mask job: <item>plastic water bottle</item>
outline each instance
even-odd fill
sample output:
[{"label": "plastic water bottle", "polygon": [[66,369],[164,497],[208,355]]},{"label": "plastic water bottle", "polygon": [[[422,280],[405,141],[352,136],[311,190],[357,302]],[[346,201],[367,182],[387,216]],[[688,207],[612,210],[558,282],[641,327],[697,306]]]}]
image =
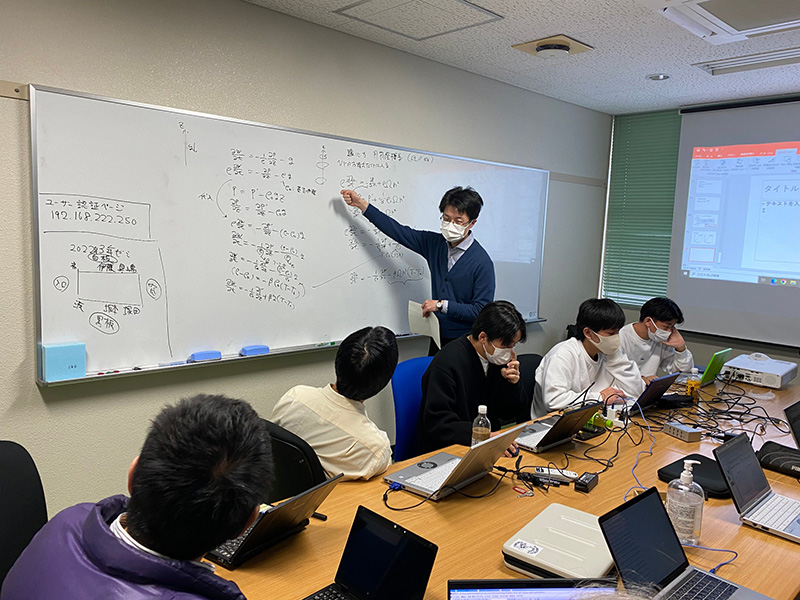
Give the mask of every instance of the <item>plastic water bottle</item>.
[{"label": "plastic water bottle", "polygon": [[699,391],[701,382],[701,378],[696,367],[693,367],[689,376],[686,381],[686,394],[692,397],[693,402],[697,403],[699,399]]},{"label": "plastic water bottle", "polygon": [[693,460],[684,460],[684,470],[679,478],[672,481],[668,484],[666,507],[671,521],[681,543],[695,545],[699,543],[701,529],[704,493],[700,485],[693,481],[692,465],[701,463]]},{"label": "plastic water bottle", "polygon": [[486,415],[487,411],[486,405],[479,405],[478,410],[478,415],[473,422],[472,429],[472,438],[471,445],[474,446],[479,443],[488,439],[489,439],[491,432],[491,425],[489,420]]}]

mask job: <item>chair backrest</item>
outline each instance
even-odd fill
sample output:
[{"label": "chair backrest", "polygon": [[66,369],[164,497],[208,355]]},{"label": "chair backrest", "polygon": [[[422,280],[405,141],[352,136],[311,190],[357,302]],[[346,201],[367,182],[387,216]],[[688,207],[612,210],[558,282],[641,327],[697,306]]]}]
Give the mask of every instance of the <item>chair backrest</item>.
[{"label": "chair backrest", "polygon": [[263,502],[271,503],[291,497],[327,480],[327,476],[316,453],[306,441],[284,428],[268,420],[264,420],[272,438],[273,457],[275,472],[275,480],[268,497]]},{"label": "chair backrest", "polygon": [[[535,372],[541,362],[543,357],[537,354],[529,353],[527,354],[521,354],[517,357],[520,363],[520,380],[525,390],[526,404],[526,409],[518,416],[518,422],[524,422],[530,420],[531,416],[531,407],[535,401],[534,397],[535,383]],[[533,414],[536,418],[549,412],[543,402],[539,402],[534,408]]]},{"label": "chair backrest", "polygon": [[47,521],[46,503],[41,480],[36,466],[30,454],[20,445],[11,441],[0,441],[0,541],[0,585],[11,567],[33,537]]},{"label": "chair backrest", "polygon": [[425,356],[409,359],[401,362],[397,365],[391,381],[392,390],[394,399],[395,421],[396,426],[394,458],[397,462],[417,455],[417,425],[419,409],[422,397],[421,379],[431,362],[432,356]]}]

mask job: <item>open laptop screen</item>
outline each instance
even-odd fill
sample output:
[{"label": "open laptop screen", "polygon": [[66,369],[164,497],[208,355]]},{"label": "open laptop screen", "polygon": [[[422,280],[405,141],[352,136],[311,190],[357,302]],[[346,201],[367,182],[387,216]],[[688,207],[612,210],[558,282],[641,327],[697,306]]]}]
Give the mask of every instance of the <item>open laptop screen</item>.
[{"label": "open laptop screen", "polygon": [[721,446],[717,447],[713,451],[730,490],[737,509],[741,515],[750,508],[752,504],[761,499],[770,489],[769,484],[758,460],[751,446],[746,433],[741,433]]},{"label": "open laptop screen", "polygon": [[581,580],[565,579],[561,580],[545,579],[514,579],[510,580],[448,580],[448,600],[569,600],[574,599],[579,600],[583,597],[595,598],[601,595],[608,595],[611,599],[617,591],[614,581],[608,581],[604,583],[592,580]]},{"label": "open laptop screen", "polygon": [[800,401],[798,401],[783,410],[796,444],[800,449]]},{"label": "open laptop screen", "polygon": [[599,518],[599,523],[618,570],[626,587],[630,585],[647,587],[655,584],[663,588],[688,567],[688,561],[656,488],[651,488]]},{"label": "open laptop screen", "polygon": [[388,600],[421,600],[424,595],[437,551],[437,546],[362,506],[359,506],[340,562],[335,581],[361,600],[371,599]]}]

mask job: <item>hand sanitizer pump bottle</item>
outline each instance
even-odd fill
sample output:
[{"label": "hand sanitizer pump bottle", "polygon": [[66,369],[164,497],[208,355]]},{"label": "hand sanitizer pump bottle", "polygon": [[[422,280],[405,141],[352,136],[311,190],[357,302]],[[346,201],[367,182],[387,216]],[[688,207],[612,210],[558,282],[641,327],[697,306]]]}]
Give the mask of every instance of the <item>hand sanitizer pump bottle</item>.
[{"label": "hand sanitizer pump bottle", "polygon": [[700,464],[699,461],[690,460],[686,459],[684,463],[684,470],[679,478],[672,481],[668,485],[666,505],[667,511],[681,543],[695,545],[699,543],[701,528],[703,504],[705,498],[704,493],[700,485],[693,481],[693,464]]}]

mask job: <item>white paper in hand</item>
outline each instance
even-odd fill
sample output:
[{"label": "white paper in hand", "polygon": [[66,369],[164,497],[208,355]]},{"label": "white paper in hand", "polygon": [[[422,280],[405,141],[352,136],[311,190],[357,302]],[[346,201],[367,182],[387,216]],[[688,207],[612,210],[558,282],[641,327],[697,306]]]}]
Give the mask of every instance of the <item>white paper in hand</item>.
[{"label": "white paper in hand", "polygon": [[437,317],[433,313],[428,317],[423,317],[422,304],[409,300],[408,307],[409,328],[412,333],[431,337],[439,348],[441,348],[439,322]]}]

